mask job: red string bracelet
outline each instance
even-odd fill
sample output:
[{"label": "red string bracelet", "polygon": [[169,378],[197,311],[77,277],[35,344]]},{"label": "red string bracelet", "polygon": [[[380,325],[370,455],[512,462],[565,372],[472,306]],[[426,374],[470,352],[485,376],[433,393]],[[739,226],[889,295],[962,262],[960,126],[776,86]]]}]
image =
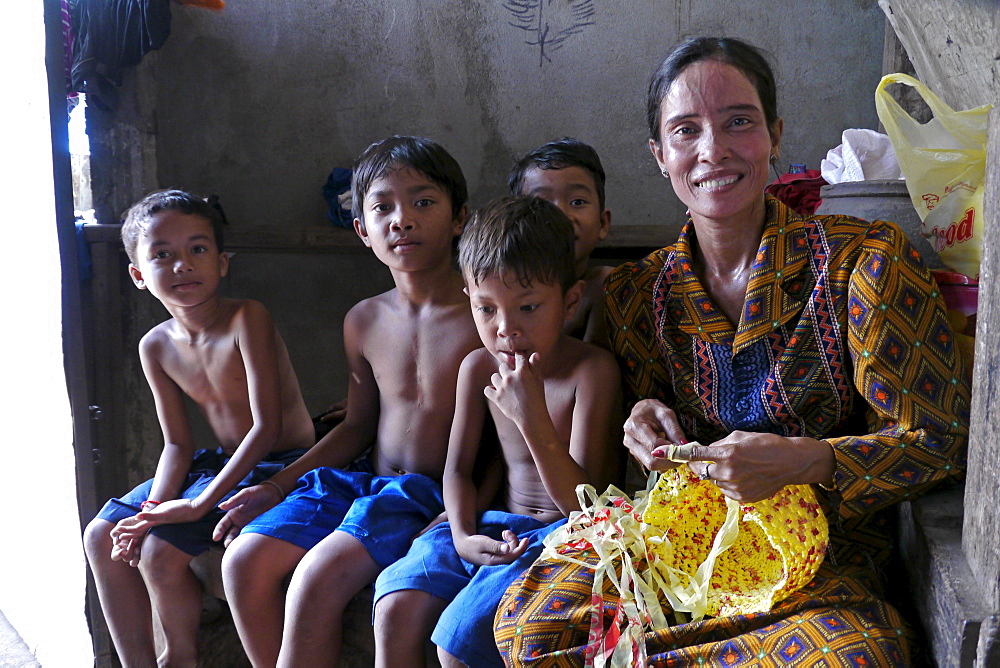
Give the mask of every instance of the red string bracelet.
[{"label": "red string bracelet", "polygon": [[149,500],[141,502],[140,507],[144,512],[147,508],[149,506],[155,507],[161,504],[161,501]]}]

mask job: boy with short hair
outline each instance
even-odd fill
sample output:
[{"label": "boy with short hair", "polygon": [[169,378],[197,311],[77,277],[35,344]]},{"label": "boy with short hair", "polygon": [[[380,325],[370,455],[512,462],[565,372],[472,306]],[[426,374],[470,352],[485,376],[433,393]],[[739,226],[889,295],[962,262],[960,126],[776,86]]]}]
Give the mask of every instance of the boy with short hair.
[{"label": "boy with short hair", "polygon": [[[602,488],[611,477],[620,416],[619,370],[609,352],[566,335],[562,328],[579,303],[584,284],[576,278],[572,222],[554,205],[536,197],[505,197],[477,212],[460,239],[459,259],[483,347],[468,353],[459,371],[457,404],[443,482],[448,521],[418,537],[407,555],[377,578],[375,617],[377,666],[421,666],[423,644],[428,636],[438,645],[442,665],[500,666],[504,665],[493,639],[493,619],[504,590],[541,553],[543,537],[563,523],[570,512],[579,509],[575,488],[584,482]],[[472,474],[482,432],[488,418],[494,423],[507,473],[502,499],[505,511],[476,512],[477,491]]]},{"label": "boy with short hair", "polygon": [[590,146],[572,137],[564,137],[538,147],[517,161],[509,176],[508,185],[512,195],[534,195],[553,203],[568,216],[573,223],[575,242],[576,277],[585,283],[584,291],[574,317],[566,322],[565,331],[571,336],[608,348],[609,344],[604,316],[604,281],[611,272],[613,267],[601,266],[589,266],[589,258],[595,247],[608,236],[612,213],[606,208],[605,191],[605,174],[598,153]]},{"label": "boy with short hair", "polygon": [[[225,588],[245,649],[255,665],[336,665],[341,645],[341,617],[346,604],[387,566],[406,553],[412,539],[444,511],[440,482],[455,405],[456,381],[461,360],[479,344],[460,273],[452,265],[452,242],[462,229],[466,215],[467,187],[459,165],[442,147],[426,139],[395,136],[367,147],[354,166],[354,230],[391,271],[396,288],[355,305],[344,319],[344,338],[350,378],[346,417],[301,460],[271,480],[280,490],[292,490],[287,499],[250,522],[230,545],[223,563]],[[226,505],[237,514],[252,505],[250,516],[260,512],[259,496],[277,501],[270,489],[249,489]]]},{"label": "boy with short hair", "polygon": [[[173,317],[150,330],[139,342],[142,367],[153,394],[165,444],[154,477],[120,499],[111,499],[85,530],[85,550],[97,584],[99,596],[118,655],[124,665],[194,665],[202,599],[201,585],[188,566],[193,558],[212,546],[212,529],[223,514],[215,506],[241,488],[266,479],[313,445],[313,428],[284,344],[265,308],[257,301],[221,298],[217,287],[228,270],[228,257],[223,251],[220,213],[204,201],[180,190],[151,192],[128,211],[121,233],[130,262],[128,271],[137,288],[151,291]],[[218,450],[196,450],[183,402],[184,394],[191,398],[205,415],[219,443]],[[165,646],[158,658],[154,647],[152,614],[156,616],[164,632]]]}]

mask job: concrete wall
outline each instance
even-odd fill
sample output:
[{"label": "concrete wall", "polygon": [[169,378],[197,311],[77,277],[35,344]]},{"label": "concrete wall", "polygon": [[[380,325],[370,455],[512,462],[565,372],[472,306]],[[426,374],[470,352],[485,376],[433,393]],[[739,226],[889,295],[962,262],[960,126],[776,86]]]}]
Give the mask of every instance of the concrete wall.
[{"label": "concrete wall", "polygon": [[[616,224],[665,225],[675,233],[684,221],[683,208],[660,175],[647,147],[643,99],[650,74],[680,36],[706,34],[738,36],[764,48],[771,56],[779,81],[779,113],[786,119],[781,168],[798,161],[815,168],[847,127],[877,127],[872,97],[881,72],[884,18],[874,0],[757,3],[632,0],[628,2],[543,0],[540,6],[549,29],[541,45],[538,32],[518,27],[511,0],[374,1],[366,0],[273,2],[232,0],[221,13],[173,4],[172,36],[127,77],[119,110],[113,119],[95,117],[96,140],[94,169],[99,216],[106,223],[147,189],[172,186],[219,195],[233,226],[319,227],[328,225],[321,189],[332,167],[349,165],[365,146],[392,133],[420,134],[439,140],[460,161],[469,182],[472,207],[503,193],[513,157],[567,133],[595,145],[608,173],[608,202]],[[346,380],[341,344],[341,321],[351,305],[392,285],[387,272],[369,255],[344,252],[314,254],[253,252],[236,255],[227,285],[228,294],[258,298],[270,307],[287,343],[310,410],[316,413],[345,392]],[[131,482],[151,475],[159,446],[158,427],[136,362],[131,359],[119,372],[136,392],[97,399],[128,413],[126,437]],[[164,315],[162,310],[125,282],[125,350],[132,357],[140,334]],[[575,30],[570,11],[578,10]]]},{"label": "concrete wall", "polygon": [[[437,139],[456,156],[467,174],[473,206],[502,193],[512,157],[560,135],[574,135],[598,148],[609,175],[609,204],[618,223],[677,225],[683,210],[663,182],[648,151],[643,107],[647,79],[679,35],[713,34],[741,37],[768,50],[777,68],[786,130],[782,162],[803,162],[815,168],[847,127],[878,127],[872,99],[880,74],[884,18],[874,0],[751,3],[726,0],[629,0],[540,0],[544,19],[551,22],[544,58],[535,32],[512,26],[511,0],[435,0],[430,2],[369,0],[267,2],[234,0],[220,14],[175,5],[172,33],[155,66],[158,181],[218,193],[235,222],[284,226],[323,224],[324,205],[319,192],[332,166],[347,166],[366,145],[391,133],[415,133]],[[577,33],[556,44],[558,31],[571,27],[571,7],[589,8]]]}]

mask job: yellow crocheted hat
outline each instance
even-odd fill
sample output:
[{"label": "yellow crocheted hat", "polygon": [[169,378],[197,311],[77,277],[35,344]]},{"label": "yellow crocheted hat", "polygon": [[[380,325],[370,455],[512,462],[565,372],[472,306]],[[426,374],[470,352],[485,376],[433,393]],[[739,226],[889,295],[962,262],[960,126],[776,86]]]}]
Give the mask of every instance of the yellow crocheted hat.
[{"label": "yellow crocheted hat", "polygon": [[687,465],[663,473],[650,493],[642,515],[649,565],[660,581],[660,588],[677,610],[713,616],[750,613],[768,610],[775,604],[813,579],[824,557],[828,541],[827,522],[810,485],[787,486],[772,497],[752,504],[740,504],[724,496],[711,480],[700,480]]},{"label": "yellow crocheted hat", "polygon": [[[576,487],[581,510],[570,514],[569,521],[545,537],[542,559],[571,562],[593,569],[592,625],[587,651],[596,666],[621,668],[645,664],[644,632],[688,620],[677,614],[688,615],[692,621],[705,617],[764,611],[813,579],[825,555],[828,538],[827,522],[810,485],[786,487],[767,500],[743,505],[724,496],[710,480],[701,481],[686,464],[659,475],[652,473],[646,489],[630,498],[613,486],[600,496],[590,484]],[[617,615],[609,628],[593,621],[603,619],[605,582],[618,594]],[[596,560],[580,558],[594,552]]]}]

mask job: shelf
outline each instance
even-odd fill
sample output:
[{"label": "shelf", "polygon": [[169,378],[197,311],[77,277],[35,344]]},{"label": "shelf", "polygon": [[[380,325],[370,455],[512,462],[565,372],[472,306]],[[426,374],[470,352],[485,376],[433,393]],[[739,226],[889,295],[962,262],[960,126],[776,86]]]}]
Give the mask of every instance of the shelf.
[{"label": "shelf", "polygon": [[[330,226],[292,229],[263,227],[226,227],[225,232],[225,243],[227,250],[285,252],[354,252],[368,250],[353,231]],[[649,251],[670,244],[677,238],[661,226],[631,225],[612,225],[608,238],[598,246],[598,255],[613,255],[616,250],[624,249]],[[120,243],[120,225],[96,224],[83,226],[84,239],[89,243]]]}]

